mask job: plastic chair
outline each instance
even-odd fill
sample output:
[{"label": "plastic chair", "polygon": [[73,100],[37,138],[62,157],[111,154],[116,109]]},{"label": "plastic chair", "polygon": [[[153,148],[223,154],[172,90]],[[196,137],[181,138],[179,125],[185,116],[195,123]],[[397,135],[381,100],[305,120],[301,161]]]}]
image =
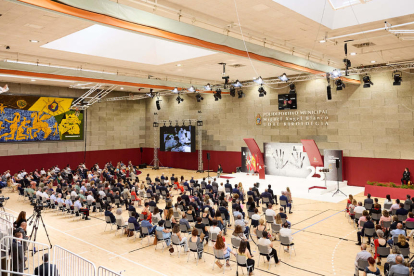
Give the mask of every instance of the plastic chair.
[{"label": "plastic chair", "polygon": [[[279,224],[272,223],[271,226],[272,234],[276,234],[280,236],[279,234],[281,227],[281,225]],[[280,237],[279,238],[280,240]]]},{"label": "plastic chair", "polygon": [[167,241],[168,240],[170,240],[170,238],[163,238],[163,234],[162,231],[156,231],[157,243],[155,247],[155,251],[156,250],[159,243],[162,243],[162,253],[164,250],[164,243],[168,248]]},{"label": "plastic chair", "polygon": [[365,203],[364,206],[366,210],[371,210],[373,206],[373,204],[371,203]]},{"label": "plastic chair", "polygon": [[[252,265],[247,265],[247,260],[246,256],[244,256],[237,254],[236,257],[237,269],[237,273],[236,273],[238,276],[238,268],[239,266],[243,268],[244,267],[246,268],[247,272],[248,275],[249,273],[250,268],[251,270]],[[241,269],[243,274],[244,276],[244,272],[243,269]]]},{"label": "plastic chair", "polygon": [[126,225],[122,225],[122,220],[120,219],[116,219],[117,231],[116,229],[115,236],[116,236],[118,232],[118,230],[121,230],[121,236],[122,234],[122,229],[124,229],[128,226]]},{"label": "plastic chair", "polygon": [[[274,256],[273,255],[272,253],[269,253],[269,248],[267,246],[261,245],[258,244],[259,255],[258,264],[258,268],[260,264],[260,260],[261,256],[265,256],[269,258],[268,265],[268,270],[270,270],[270,258]],[[275,265],[276,267],[276,262]]]},{"label": "plastic chair", "polygon": [[289,250],[289,259],[291,256],[291,251],[292,249],[295,253],[295,257],[296,256],[296,252],[294,248],[294,243],[290,242],[290,238],[288,237],[286,237],[280,236],[280,245],[279,250],[280,252],[280,247],[289,247],[288,252]]},{"label": "plastic chair", "polygon": [[[216,260],[220,260],[218,261],[225,260],[225,262],[223,266],[223,274],[224,274],[226,267],[226,260],[227,260],[231,257],[229,256],[230,257],[225,257],[223,252],[222,250],[218,250],[214,249],[214,257],[215,257],[213,261],[213,269],[214,271],[215,261]],[[230,269],[231,271],[231,267],[230,265]]]},{"label": "plastic chair", "polygon": [[233,248],[238,249],[240,247],[241,239],[237,237],[232,237],[231,239],[231,243]]},{"label": "plastic chair", "polygon": [[[203,252],[203,250],[198,248],[197,244],[195,242],[191,242],[189,239],[188,243],[189,251],[190,252],[197,255],[195,257],[196,261],[196,265],[198,265],[199,255],[199,254]],[[187,263],[189,260],[190,254],[188,254]],[[203,259],[205,263],[205,258],[203,255]]]},{"label": "plastic chair", "polygon": [[367,260],[359,259],[358,262],[358,270],[360,271],[364,271],[367,266],[368,266],[368,262]]},{"label": "plastic chair", "polygon": [[187,226],[184,224],[179,224],[180,228],[180,230],[182,233],[191,234],[192,230],[191,229],[187,229]]},{"label": "plastic chair", "polygon": [[104,232],[105,232],[108,225],[108,223],[111,227],[111,231],[112,229],[112,225],[116,225],[116,223],[112,223],[111,220],[112,219],[108,216],[105,216],[106,225],[105,228]]},{"label": "plastic chair", "polygon": [[149,231],[147,227],[141,227],[142,234],[141,237],[141,246],[142,244],[143,238],[146,237],[147,237],[148,244],[150,244],[150,237],[155,237],[155,235],[153,234],[149,234]]},{"label": "plastic chair", "polygon": [[399,248],[401,253],[404,257],[405,258],[409,258],[410,254],[410,249],[408,248]]},{"label": "plastic chair", "polygon": [[[186,246],[185,245],[184,243],[180,241],[177,235],[173,234],[172,233],[171,239],[172,245],[176,247],[178,255],[178,259],[180,255],[181,246],[182,247]],[[170,254],[171,256],[171,253]]]},{"label": "plastic chair", "polygon": [[375,231],[375,229],[373,228],[365,228],[364,233],[364,237],[373,238]]},{"label": "plastic chair", "polygon": [[[132,223],[128,223],[128,229],[129,231],[133,231],[134,233],[134,240],[136,240],[136,235],[139,230],[136,231],[135,229],[135,225]],[[129,236],[129,234],[127,237],[128,240]]]},{"label": "plastic chair", "polygon": [[387,258],[390,253],[390,248],[388,247],[378,247],[376,253],[382,258]]},{"label": "plastic chair", "polygon": [[398,215],[398,221],[401,222],[406,220],[407,219],[407,215]]},{"label": "plastic chair", "polygon": [[389,210],[391,208],[392,204],[393,203],[384,203],[384,209]]}]

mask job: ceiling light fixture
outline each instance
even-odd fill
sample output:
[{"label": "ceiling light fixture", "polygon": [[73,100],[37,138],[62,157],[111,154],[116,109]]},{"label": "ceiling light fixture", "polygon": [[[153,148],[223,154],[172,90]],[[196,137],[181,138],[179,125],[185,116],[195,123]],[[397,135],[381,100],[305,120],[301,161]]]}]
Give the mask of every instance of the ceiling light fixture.
[{"label": "ceiling light fixture", "polygon": [[282,75],[278,77],[281,81],[288,82],[289,79],[285,73],[282,74]]},{"label": "ceiling light fixture", "polygon": [[178,64],[175,66],[180,67],[182,66],[182,64]]},{"label": "ceiling light fixture", "polygon": [[262,78],[260,77],[256,78],[254,78],[253,81],[257,84],[262,85],[264,83]]},{"label": "ceiling light fixture", "polygon": [[369,75],[365,75],[363,78],[363,82],[364,82],[363,88],[370,88],[371,85],[374,85],[372,81],[371,82],[370,77]]},{"label": "ceiling light fixture", "polygon": [[222,98],[221,93],[221,89],[220,88],[216,89],[216,90],[214,94],[215,101],[217,101]]},{"label": "ceiling light fixture", "polygon": [[319,41],[321,43],[325,43],[327,41],[324,39]]},{"label": "ceiling light fixture", "polygon": [[154,98],[155,94],[154,92],[153,94],[153,89],[150,89],[150,92],[145,94],[147,95],[147,96],[151,98]]},{"label": "ceiling light fixture", "polygon": [[341,72],[339,70],[335,69],[334,69],[331,74],[331,75],[334,79],[340,77],[341,76]]},{"label": "ceiling light fixture", "polygon": [[239,81],[240,80],[236,80],[232,85],[233,86],[239,88],[243,86]]},{"label": "ceiling light fixture", "polygon": [[239,99],[244,97],[245,95],[242,90],[239,90],[238,93],[238,97]]},{"label": "ceiling light fixture", "polygon": [[125,88],[122,87],[119,89],[123,90]]},{"label": "ceiling light fixture", "polygon": [[358,54],[354,52],[353,52],[349,55],[355,56],[356,55]]},{"label": "ceiling light fixture", "polygon": [[204,89],[207,91],[211,91],[212,89],[210,84],[208,82],[208,84],[204,86]]},{"label": "ceiling light fixture", "polygon": [[336,87],[337,92],[339,90],[344,90],[342,89],[346,87],[345,86],[344,82],[340,79],[337,79],[336,81],[335,79],[335,84],[337,88]]},{"label": "ceiling light fixture", "polygon": [[176,86],[172,91],[172,93],[179,93],[178,89]]},{"label": "ceiling light fixture", "polygon": [[258,90],[259,94],[259,97],[264,97],[267,93],[263,87],[264,86],[260,86]]},{"label": "ceiling light fixture", "polygon": [[376,63],[376,61],[374,60],[372,60],[371,63]]},{"label": "ceiling light fixture", "polygon": [[28,40],[33,43],[38,43],[40,41],[36,40]]},{"label": "ceiling light fixture", "polygon": [[32,83],[33,82],[37,81],[35,79],[31,79]]},{"label": "ceiling light fixture", "polygon": [[197,90],[193,87],[195,86],[191,86],[191,87],[187,89],[190,93],[192,93],[196,91]]},{"label": "ceiling light fixture", "polygon": [[393,77],[394,81],[393,84],[394,86],[401,85],[402,79],[402,73],[401,71],[397,71],[397,70],[393,72]]}]

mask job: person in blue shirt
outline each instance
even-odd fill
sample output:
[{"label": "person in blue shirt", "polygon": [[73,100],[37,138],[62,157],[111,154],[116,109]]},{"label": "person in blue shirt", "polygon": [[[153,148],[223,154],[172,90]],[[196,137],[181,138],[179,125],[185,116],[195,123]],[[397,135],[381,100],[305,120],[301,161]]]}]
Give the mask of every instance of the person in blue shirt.
[{"label": "person in blue shirt", "polygon": [[191,177],[190,184],[191,182],[194,186],[195,182],[194,177]]},{"label": "person in blue shirt", "polygon": [[[144,215],[144,219],[141,223],[141,227],[143,228],[144,227],[148,228],[148,231],[150,235],[153,234],[157,227],[158,226],[153,226],[148,220],[147,215]],[[142,236],[142,233],[141,234]]]},{"label": "person in blue shirt", "polygon": [[163,238],[168,246],[170,246],[171,242],[171,229],[165,229],[164,226],[164,220],[162,220],[158,222],[158,226],[156,227],[156,231],[162,232]]},{"label": "person in blue shirt", "polygon": [[111,207],[109,206],[105,212],[104,214],[105,216],[109,216],[111,221],[111,223],[115,223],[116,221],[116,219],[114,215],[111,211]]},{"label": "person in blue shirt", "polygon": [[193,188],[191,188],[188,182],[187,183],[187,179],[183,184],[183,186],[187,187],[190,192],[190,195],[193,195]]},{"label": "person in blue shirt", "polygon": [[244,203],[244,200],[243,195],[238,188],[238,184],[235,184],[234,189],[232,191],[233,194],[238,194],[241,201]]},{"label": "person in blue shirt", "polygon": [[136,208],[134,206],[132,202],[131,202],[129,206],[128,211],[135,212],[136,212]]},{"label": "person in blue shirt", "polygon": [[141,228],[139,223],[136,217],[137,215],[135,211],[134,210],[131,214],[131,215],[128,220],[128,223],[130,223],[134,224],[134,227],[135,231],[141,230],[139,229]]},{"label": "person in blue shirt", "polygon": [[268,192],[268,189],[265,189],[265,193],[264,191],[260,196],[262,199],[263,201],[263,198],[268,198],[270,203],[273,205],[274,203],[272,195]]},{"label": "person in blue shirt", "polygon": [[406,216],[408,213],[408,209],[407,211],[404,207],[404,203],[400,203],[399,205],[400,207],[401,208],[396,210],[396,214],[397,216],[399,215]]},{"label": "person in blue shirt", "polygon": [[285,213],[286,211],[286,207],[289,207],[289,214],[293,213],[291,211],[291,205],[288,201],[288,198],[286,196],[284,191],[282,191],[282,195],[279,198],[280,201],[284,200],[285,201],[287,205],[281,205],[284,209]]}]

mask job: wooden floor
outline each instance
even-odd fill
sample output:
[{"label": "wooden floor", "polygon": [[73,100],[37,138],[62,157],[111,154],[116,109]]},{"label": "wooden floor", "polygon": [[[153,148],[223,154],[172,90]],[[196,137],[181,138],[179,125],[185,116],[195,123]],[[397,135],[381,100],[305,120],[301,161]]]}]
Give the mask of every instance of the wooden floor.
[{"label": "wooden floor", "polygon": [[[140,240],[127,239],[125,235],[114,236],[115,231],[104,231],[105,223],[103,214],[91,213],[91,221],[77,221],[46,211],[43,216],[52,244],[61,246],[95,263],[97,267],[101,265],[116,271],[126,270],[123,275],[170,275],[187,275],[192,272],[201,275],[222,275],[222,271],[216,265],[212,271],[214,258],[210,247],[205,255],[206,263],[200,262],[197,267],[193,256],[187,264],[187,254],[182,254],[179,259],[175,252],[171,257],[167,249],[163,252],[159,249],[155,250],[153,245],[148,245],[145,239],[142,246]],[[298,275],[354,275],[354,260],[359,248],[356,244],[356,232],[353,226],[344,215],[345,199],[339,204],[294,198],[293,214],[287,216],[292,225],[296,254],[289,258],[289,254],[279,251],[279,243],[274,240],[274,245],[283,263],[276,266],[272,265],[269,271],[262,258],[258,268],[258,253],[255,244],[257,238],[253,235],[252,249],[256,263],[255,275],[279,275],[283,276]],[[27,201],[17,200],[17,194],[5,192],[11,197],[6,206],[6,211],[17,215],[19,211],[25,210],[28,215],[32,214],[33,207]],[[169,177],[173,172],[177,176],[201,178],[203,175],[192,171],[176,169],[167,169],[156,171],[149,169],[143,169],[143,175],[150,174],[152,178],[163,173]],[[44,229],[39,229],[38,241],[47,243]],[[231,270],[226,270],[226,275],[235,275],[236,265],[232,256]],[[355,198],[359,201],[363,199],[362,193]],[[124,210],[125,220],[129,214]],[[230,237],[232,229],[226,234]],[[160,207],[165,206],[161,200]],[[230,238],[225,239],[230,243]]]}]

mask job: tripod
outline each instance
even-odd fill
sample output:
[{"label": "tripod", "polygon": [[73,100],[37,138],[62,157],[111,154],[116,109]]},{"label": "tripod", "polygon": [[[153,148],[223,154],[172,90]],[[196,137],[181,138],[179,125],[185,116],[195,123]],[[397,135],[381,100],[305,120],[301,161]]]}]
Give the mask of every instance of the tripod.
[{"label": "tripod", "polygon": [[340,160],[336,159],[337,176],[337,190],[333,193],[332,197],[336,194],[342,193],[345,197],[346,195],[346,194],[342,192],[339,188],[339,172],[338,174],[339,170],[339,161]]},{"label": "tripod", "polygon": [[[38,229],[39,227],[39,223],[41,222],[45,231],[50,247],[51,249],[52,247],[52,246],[49,235],[48,234],[45,223],[44,222],[41,214],[41,210],[37,209],[39,207],[35,206],[35,209],[33,215],[28,218],[28,223],[29,227],[33,222],[33,227],[31,232],[30,235],[30,240],[34,241],[35,243],[37,236]],[[31,251],[33,256],[36,252],[37,253],[35,246]]]}]

